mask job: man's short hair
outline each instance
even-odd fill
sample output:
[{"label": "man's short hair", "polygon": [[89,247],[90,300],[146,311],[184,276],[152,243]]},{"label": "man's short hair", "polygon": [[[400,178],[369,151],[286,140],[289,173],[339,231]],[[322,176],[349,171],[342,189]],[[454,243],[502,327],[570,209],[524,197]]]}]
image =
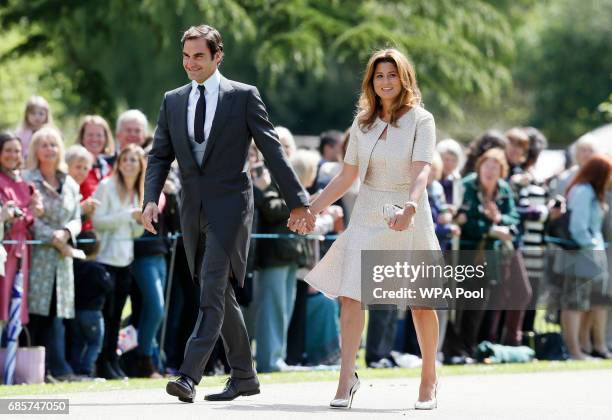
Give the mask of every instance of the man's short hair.
[{"label": "man's short hair", "polygon": [[219,32],[214,28],[210,26],[202,24],[203,25],[193,26],[189,27],[183,34],[180,42],[184,45],[185,41],[188,40],[203,38],[206,42],[213,58],[217,52],[223,52],[223,44],[221,36]]}]

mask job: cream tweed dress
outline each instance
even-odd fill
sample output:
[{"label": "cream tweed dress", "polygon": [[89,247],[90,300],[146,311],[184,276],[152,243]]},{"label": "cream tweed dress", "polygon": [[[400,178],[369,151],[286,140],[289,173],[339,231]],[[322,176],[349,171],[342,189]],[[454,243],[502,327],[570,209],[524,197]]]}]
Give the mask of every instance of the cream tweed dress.
[{"label": "cream tweed dress", "polygon": [[[358,126],[356,117],[351,128],[349,141],[344,162],[358,167],[361,186],[347,229],[341,234],[321,260],[305,278],[306,282],[330,297],[344,296],[361,301],[361,250],[439,250],[426,191],[420,196],[414,221],[414,226],[400,232],[390,229],[384,220],[383,207],[386,203],[402,205],[409,200],[411,163],[415,161],[432,162],[435,146],[435,123],[432,115],[421,107],[414,107],[398,119],[397,128],[378,118],[369,131],[363,132]],[[387,127],[386,139],[379,138]]]}]

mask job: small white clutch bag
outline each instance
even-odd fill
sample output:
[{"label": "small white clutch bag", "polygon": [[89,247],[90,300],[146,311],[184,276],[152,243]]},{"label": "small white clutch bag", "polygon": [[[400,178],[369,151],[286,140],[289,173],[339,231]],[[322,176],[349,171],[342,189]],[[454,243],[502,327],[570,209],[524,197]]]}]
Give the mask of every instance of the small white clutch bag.
[{"label": "small white clutch bag", "polygon": [[[383,205],[383,217],[386,223],[390,223],[389,222],[393,216],[395,216],[398,211],[403,211],[403,208],[401,206],[394,204],[388,203]],[[412,217],[409,227],[414,227],[415,219],[416,218]]]}]

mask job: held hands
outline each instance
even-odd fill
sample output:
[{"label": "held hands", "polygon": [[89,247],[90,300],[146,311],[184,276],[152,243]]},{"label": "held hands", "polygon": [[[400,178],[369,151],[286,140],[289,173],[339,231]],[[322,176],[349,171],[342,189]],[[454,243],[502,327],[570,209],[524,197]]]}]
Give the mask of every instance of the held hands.
[{"label": "held hands", "polygon": [[415,208],[411,206],[407,206],[402,210],[398,210],[394,216],[389,220],[388,225],[391,229],[397,231],[401,231],[405,230],[409,227],[413,217],[416,212]]},{"label": "held hands", "polygon": [[141,219],[143,225],[146,230],[153,234],[158,234],[152,223],[157,223],[158,221],[159,210],[156,203],[152,202],[148,202],[146,206],[144,212],[142,212]]},{"label": "held hands", "polygon": [[299,207],[291,210],[290,217],[288,221],[287,226],[291,231],[304,235],[310,233],[314,231],[316,220],[315,215],[311,212],[309,208],[303,207]]}]

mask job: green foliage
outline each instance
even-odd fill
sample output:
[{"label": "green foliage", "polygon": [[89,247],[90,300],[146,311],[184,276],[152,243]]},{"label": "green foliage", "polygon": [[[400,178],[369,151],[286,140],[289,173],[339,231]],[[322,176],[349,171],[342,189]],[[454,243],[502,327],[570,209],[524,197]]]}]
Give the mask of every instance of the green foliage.
[{"label": "green foliage", "polygon": [[598,110],[604,114],[607,121],[611,121],[612,119],[612,94],[610,94],[607,100],[598,105]]},{"label": "green foliage", "polygon": [[521,88],[530,93],[532,104],[530,123],[541,128],[554,142],[569,143],[586,132],[606,122],[606,113],[597,108],[612,94],[612,56],[609,51],[612,38],[612,3],[608,0],[560,0],[549,2],[538,9],[530,24],[525,27],[520,39],[517,66],[517,79]]},{"label": "green foliage", "polygon": [[[50,65],[50,58],[40,53],[36,53],[20,56],[10,56],[0,63],[0,129],[7,129],[14,130],[23,120],[26,101],[31,96],[35,94],[44,96],[50,103],[52,108],[60,117],[64,115],[66,110],[62,100],[62,88],[68,84],[68,80],[64,77],[52,78],[45,68]],[[7,31],[0,34],[0,55],[5,54],[23,42],[23,38],[15,31]]]},{"label": "green foliage", "polygon": [[511,83],[509,66],[515,53],[510,24],[503,11],[506,6],[483,0],[405,0],[401,1],[313,0],[198,0],[146,0],[139,2],[120,0],[42,0],[28,1],[8,0],[0,10],[3,27],[13,28],[26,36],[23,42],[3,57],[28,56],[42,52],[52,57],[47,72],[54,77],[63,76],[69,82],[62,86],[62,100],[69,114],[99,113],[113,120],[118,110],[129,106],[143,109],[151,118],[156,116],[162,92],[186,82],[180,59],[180,33],[189,25],[207,22],[218,28],[223,36],[226,54],[222,70],[226,76],[259,86],[269,106],[273,120],[299,133],[316,132],[331,127],[344,127],[350,123],[365,62],[374,49],[395,46],[407,53],[415,65],[427,107],[441,115],[463,118],[462,103],[467,97],[493,104]]}]

